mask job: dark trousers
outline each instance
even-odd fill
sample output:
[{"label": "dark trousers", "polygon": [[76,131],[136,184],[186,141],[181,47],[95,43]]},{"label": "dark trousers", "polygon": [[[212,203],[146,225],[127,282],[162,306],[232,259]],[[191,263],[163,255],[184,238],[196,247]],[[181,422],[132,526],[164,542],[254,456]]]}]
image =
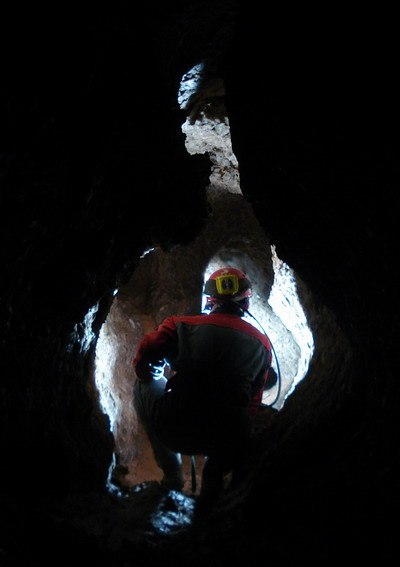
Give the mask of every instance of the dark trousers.
[{"label": "dark trousers", "polygon": [[223,478],[226,473],[239,470],[245,457],[252,430],[251,419],[247,408],[236,408],[226,403],[216,405],[197,396],[187,396],[185,392],[177,390],[166,393],[165,388],[166,380],[163,378],[146,383],[135,382],[135,408],[150,440],[156,460],[168,479],[178,478],[182,475],[180,454],[193,455],[201,454],[207,456],[203,471],[200,498],[214,501],[223,488]]},{"label": "dark trousers", "polygon": [[134,387],[134,407],[150,441],[155,459],[158,465],[164,473],[163,483],[173,488],[180,489],[183,487],[182,462],[181,455],[169,449],[159,437],[155,429],[152,417],[155,402],[165,393],[165,385],[167,380],[162,377],[160,379],[147,382],[142,382],[136,381]]}]

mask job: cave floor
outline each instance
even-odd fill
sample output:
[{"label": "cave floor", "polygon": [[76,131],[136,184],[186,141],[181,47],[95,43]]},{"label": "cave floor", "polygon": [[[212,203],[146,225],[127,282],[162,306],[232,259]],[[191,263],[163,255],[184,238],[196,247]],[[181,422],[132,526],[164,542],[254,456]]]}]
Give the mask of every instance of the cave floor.
[{"label": "cave floor", "polygon": [[[204,534],[204,526],[209,524],[213,511],[204,516],[195,514],[196,502],[194,495],[176,491],[164,489],[158,481],[149,481],[124,490],[79,493],[69,496],[61,505],[46,513],[46,522],[49,527],[48,532],[53,534],[52,539],[57,547],[65,550],[65,565],[72,565],[74,556],[87,557],[97,565],[124,567],[130,565],[166,565],[172,558],[175,565],[189,561],[192,565],[199,559],[197,549]],[[206,552],[201,543],[201,554]]]}]

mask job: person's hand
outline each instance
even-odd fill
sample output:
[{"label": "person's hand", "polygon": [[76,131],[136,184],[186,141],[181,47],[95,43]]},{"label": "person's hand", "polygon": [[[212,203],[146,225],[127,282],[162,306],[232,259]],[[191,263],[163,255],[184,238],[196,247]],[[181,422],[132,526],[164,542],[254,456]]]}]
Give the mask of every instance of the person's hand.
[{"label": "person's hand", "polygon": [[153,379],[157,380],[163,376],[164,375],[165,361],[163,360],[159,360],[150,364],[150,372],[153,378]]}]

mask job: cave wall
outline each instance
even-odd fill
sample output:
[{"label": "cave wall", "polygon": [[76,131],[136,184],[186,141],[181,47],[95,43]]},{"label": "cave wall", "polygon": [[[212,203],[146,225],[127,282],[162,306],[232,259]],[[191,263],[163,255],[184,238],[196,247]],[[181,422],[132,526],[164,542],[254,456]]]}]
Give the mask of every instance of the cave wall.
[{"label": "cave wall", "polygon": [[[137,418],[133,403],[133,385],[136,378],[132,363],[139,342],[145,333],[153,331],[169,316],[197,314],[201,312],[203,298],[202,293],[205,275],[225,265],[237,266],[248,274],[253,286],[252,311],[256,308],[262,311],[277,353],[281,375],[280,394],[275,406],[280,408],[297,372],[300,350],[292,334],[267,303],[274,279],[269,241],[259,224],[250,205],[241,195],[224,191],[218,184],[218,189],[208,191],[210,211],[203,230],[191,243],[168,251],[156,247],[144,255],[127,283],[116,290],[116,295],[100,334],[96,349],[95,370],[95,386],[101,394],[100,399],[104,401],[104,412],[111,417],[118,466],[114,472],[113,479],[125,486],[161,478],[162,474],[155,462],[145,433]],[[276,398],[277,391],[272,389],[270,403]]]},{"label": "cave wall", "polygon": [[[346,557],[359,561],[367,555],[388,565],[393,527],[387,517],[398,505],[396,471],[398,467],[398,437],[395,431],[398,385],[391,344],[398,333],[398,320],[391,305],[395,295],[392,271],[397,230],[394,203],[399,180],[398,95],[394,72],[397,50],[389,13],[352,12],[318,13],[302,7],[283,14],[278,7],[268,9],[261,21],[243,7],[237,26],[237,36],[223,72],[233,148],[240,165],[242,191],[253,204],[256,216],[279,247],[280,256],[303,278],[314,295],[309,321],[329,325],[324,309],[331,310],[350,348],[339,346],[336,353],[320,344],[327,359],[314,360],[310,373],[287,404],[271,437],[266,440],[272,448],[254,487],[248,511],[249,533],[254,528],[254,546],[264,527],[253,522],[255,506],[270,506],[277,515],[270,539],[277,541],[271,557],[291,564],[291,553],[318,558],[323,565],[340,561],[347,546]],[[284,449],[286,432],[290,428],[290,448]],[[274,488],[272,494],[264,490],[266,478]],[[294,548],[285,552],[283,540],[290,540]],[[315,411],[318,415],[316,428],[311,424]],[[246,104],[251,95],[258,104]],[[308,298],[303,295],[303,304],[307,310]]]},{"label": "cave wall", "polygon": [[[241,187],[271,242],[278,246],[281,258],[295,269],[314,295],[304,301],[317,325],[327,308],[352,347],[349,364],[344,353],[322,357],[260,444],[265,448],[255,466],[241,520],[224,531],[222,519],[191,548],[224,565],[242,548],[250,556],[268,553],[272,564],[307,558],[320,565],[346,558],[372,557],[387,565],[394,535],[389,516],[398,507],[397,379],[393,348],[399,321],[391,302],[396,292],[392,270],[396,257],[396,197],[398,186],[398,92],[395,81],[396,53],[389,14],[329,14],[268,11],[261,17],[257,8],[242,2],[152,2],[140,13],[126,1],[112,3],[100,2],[63,13],[36,5],[17,15],[10,6],[2,18],[5,56],[0,106],[2,247],[1,310],[2,329],[1,354],[2,548],[15,550],[22,539],[40,534],[40,526],[20,520],[38,504],[59,494],[104,485],[113,448],[107,424],[91,393],[94,338],[85,347],[83,321],[90,308],[99,304],[92,328],[95,337],[111,306],[113,290],[127,282],[143,251],[155,243],[165,249],[190,243],[203,228],[208,213],[205,193],[210,167],[206,156],[190,156],[185,150],[176,95],[182,74],[203,58],[224,80],[234,153],[239,160]],[[276,522],[252,521],[260,507],[273,510]],[[10,485],[29,489],[9,491]],[[333,388],[338,374],[340,391]],[[320,408],[313,420],[313,406]]]},{"label": "cave wall", "polygon": [[[50,13],[51,25],[38,8],[20,18],[11,13],[3,37],[9,57],[5,65],[1,104],[2,172],[1,203],[2,217],[2,363],[4,370],[2,384],[3,451],[12,462],[21,458],[42,462],[37,470],[30,471],[44,491],[43,470],[53,467],[67,476],[55,479],[54,489],[63,491],[69,484],[102,482],[107,470],[111,444],[106,441],[101,465],[82,445],[85,438],[89,447],[98,446],[105,434],[95,423],[102,420],[88,392],[88,371],[92,365],[94,341],[83,349],[84,319],[90,308],[99,304],[93,330],[96,335],[111,303],[113,290],[130,274],[141,253],[156,240],[166,247],[190,241],[203,224],[206,212],[203,190],[210,168],[203,156],[188,156],[180,128],[181,116],[175,97],[179,77],[160,70],[157,86],[154,82],[161,47],[154,42],[151,10],[138,21],[136,11],[121,1],[110,10],[106,2],[79,11],[79,19],[73,9],[68,14]],[[136,56],[145,50],[146,58]]]}]

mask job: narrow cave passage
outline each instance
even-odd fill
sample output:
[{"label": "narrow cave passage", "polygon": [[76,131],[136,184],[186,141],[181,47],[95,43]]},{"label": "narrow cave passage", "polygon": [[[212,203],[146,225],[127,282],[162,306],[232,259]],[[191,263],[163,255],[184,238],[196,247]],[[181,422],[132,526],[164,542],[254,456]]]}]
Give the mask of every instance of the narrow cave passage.
[{"label": "narrow cave passage", "polygon": [[[128,283],[119,289],[107,319],[101,330],[96,349],[95,378],[103,411],[109,416],[111,429],[116,442],[117,470],[121,472],[122,482],[132,486],[148,480],[161,480],[162,474],[155,462],[146,436],[134,410],[132,394],[135,377],[132,361],[136,347],[144,334],[155,329],[168,316],[201,313],[203,304],[202,287],[209,274],[224,265],[237,266],[248,274],[253,284],[251,311],[256,320],[246,315],[247,320],[267,333],[273,344],[276,356],[273,361],[273,367],[279,378],[276,384],[264,393],[263,402],[278,410],[282,408],[287,397],[306,374],[314,349],[313,337],[296,291],[296,277],[292,270],[279,259],[276,251],[259,225],[249,204],[243,197],[240,189],[238,163],[233,153],[230,137],[229,124],[223,102],[224,88],[219,78],[205,82],[203,93],[196,91],[202,67],[198,66],[186,75],[186,83],[195,88],[181,91],[179,100],[182,108],[187,108],[189,116],[182,128],[186,136],[186,147],[189,153],[208,153],[213,164],[207,194],[211,209],[206,227],[193,243],[166,253],[154,244],[143,252],[139,265]],[[190,483],[188,461],[184,456],[184,466],[188,487]],[[188,102],[193,95],[196,101],[194,105]]]},{"label": "narrow cave passage", "polygon": [[[224,265],[234,265],[247,273],[253,284],[251,311],[273,342],[277,356],[281,378],[279,397],[275,400],[278,390],[276,385],[265,392],[263,401],[278,410],[276,422],[282,436],[276,435],[274,443],[284,448],[283,437],[308,425],[306,420],[314,420],[325,411],[327,403],[336,404],[335,398],[344,391],[346,376],[337,371],[335,389],[324,395],[331,386],[332,371],[326,360],[338,358],[347,348],[330,312],[315,303],[311,289],[279,257],[279,243],[273,245],[258,221],[250,204],[243,196],[240,189],[238,165],[230,142],[229,123],[219,94],[205,108],[199,99],[195,114],[183,125],[188,153],[204,152],[209,154],[213,165],[209,185],[205,189],[210,207],[210,212],[202,232],[189,244],[166,251],[155,242],[149,242],[130,280],[115,291],[114,300],[97,340],[94,373],[101,409],[109,417],[111,431],[115,441],[115,459],[110,469],[108,489],[138,494],[145,484],[144,499],[148,494],[154,530],[166,535],[175,529],[189,524],[193,509],[189,458],[184,456],[185,491],[172,495],[177,512],[166,510],[164,499],[157,504],[151,497],[151,490],[163,476],[155,461],[146,435],[137,418],[133,402],[133,386],[135,378],[132,362],[136,347],[144,334],[155,329],[168,316],[201,313],[203,305],[202,290],[204,281],[211,272]],[[306,402],[309,410],[304,414],[304,395],[298,396],[297,386],[306,377],[311,386]],[[271,446],[261,441],[257,447],[261,460]],[[89,336],[94,307],[83,321]],[[197,486],[201,484],[202,459],[197,459]],[[257,326],[257,322],[249,317],[248,322]],[[288,474],[295,474],[294,464]]]},{"label": "narrow cave passage", "polygon": [[[386,10],[348,17],[317,14],[321,25],[315,26],[315,18],[272,8],[264,19],[248,3],[204,0],[191,3],[148,2],[142,6],[143,19],[132,2],[98,3],[93,8],[51,13],[54,26],[34,7],[28,19],[21,13],[2,18],[9,33],[1,93],[2,280],[2,465],[1,565],[72,565],[77,558],[100,566],[155,565],[230,567],[240,563],[282,565],[338,565],[344,557],[358,565],[365,559],[388,566],[396,552],[396,525],[391,519],[398,509],[398,372],[393,360],[399,317],[392,305],[395,292],[392,269],[398,230],[395,202],[399,184],[398,102],[393,39]],[[256,286],[252,310],[274,342],[284,383],[273,419],[255,440],[250,473],[236,495],[228,491],[205,526],[192,525],[177,537],[168,537],[177,521],[161,498],[158,470],[132,404],[133,354],[140,338],[170,314],[200,313],[203,278],[220,263],[235,263],[248,272]],[[191,65],[210,58],[214,67],[179,111],[175,92],[185,69],[194,78],[202,69]],[[173,499],[185,508],[182,525],[190,515],[190,488]],[[268,404],[278,393],[275,386],[264,395]],[[208,159],[212,177],[204,182]],[[157,530],[147,521],[153,515]]]},{"label": "narrow cave passage", "polygon": [[[117,462],[127,473],[122,481],[131,486],[150,480],[161,480],[162,474],[155,462],[146,435],[136,417],[132,394],[135,377],[132,362],[135,349],[143,334],[156,328],[166,316],[173,314],[191,314],[202,311],[202,291],[203,281],[216,267],[228,263],[245,267],[253,281],[254,289],[251,310],[274,343],[281,375],[280,394],[274,405],[276,409],[282,408],[288,395],[307,372],[308,362],[312,355],[312,336],[305,319],[299,318],[299,312],[304,316],[293,289],[293,280],[287,275],[292,272],[281,262],[271,285],[263,279],[262,271],[252,258],[245,255],[238,249],[221,249],[218,255],[212,256],[195,283],[185,282],[185,277],[191,279],[187,270],[193,256],[193,249],[166,253],[156,249],[143,257],[140,265],[129,283],[118,291],[108,317],[101,330],[97,345],[95,377],[103,411],[109,416],[111,427],[116,443]],[[265,391],[263,402],[269,406],[276,397],[277,389],[276,385]],[[190,469],[188,459],[184,457],[186,485],[189,490],[190,484]],[[279,269],[285,272],[288,285],[284,287],[279,275]],[[268,302],[272,298],[276,310],[281,309],[279,316]],[[248,321],[257,326],[257,322],[246,315]],[[297,342],[301,336],[307,348]],[[198,463],[198,473],[201,473],[201,459]],[[270,289],[269,298],[264,291]],[[292,320],[292,329],[287,326]],[[292,331],[297,328],[298,336]],[[280,317],[286,317],[287,324]],[[276,370],[276,361],[272,365]]]}]

